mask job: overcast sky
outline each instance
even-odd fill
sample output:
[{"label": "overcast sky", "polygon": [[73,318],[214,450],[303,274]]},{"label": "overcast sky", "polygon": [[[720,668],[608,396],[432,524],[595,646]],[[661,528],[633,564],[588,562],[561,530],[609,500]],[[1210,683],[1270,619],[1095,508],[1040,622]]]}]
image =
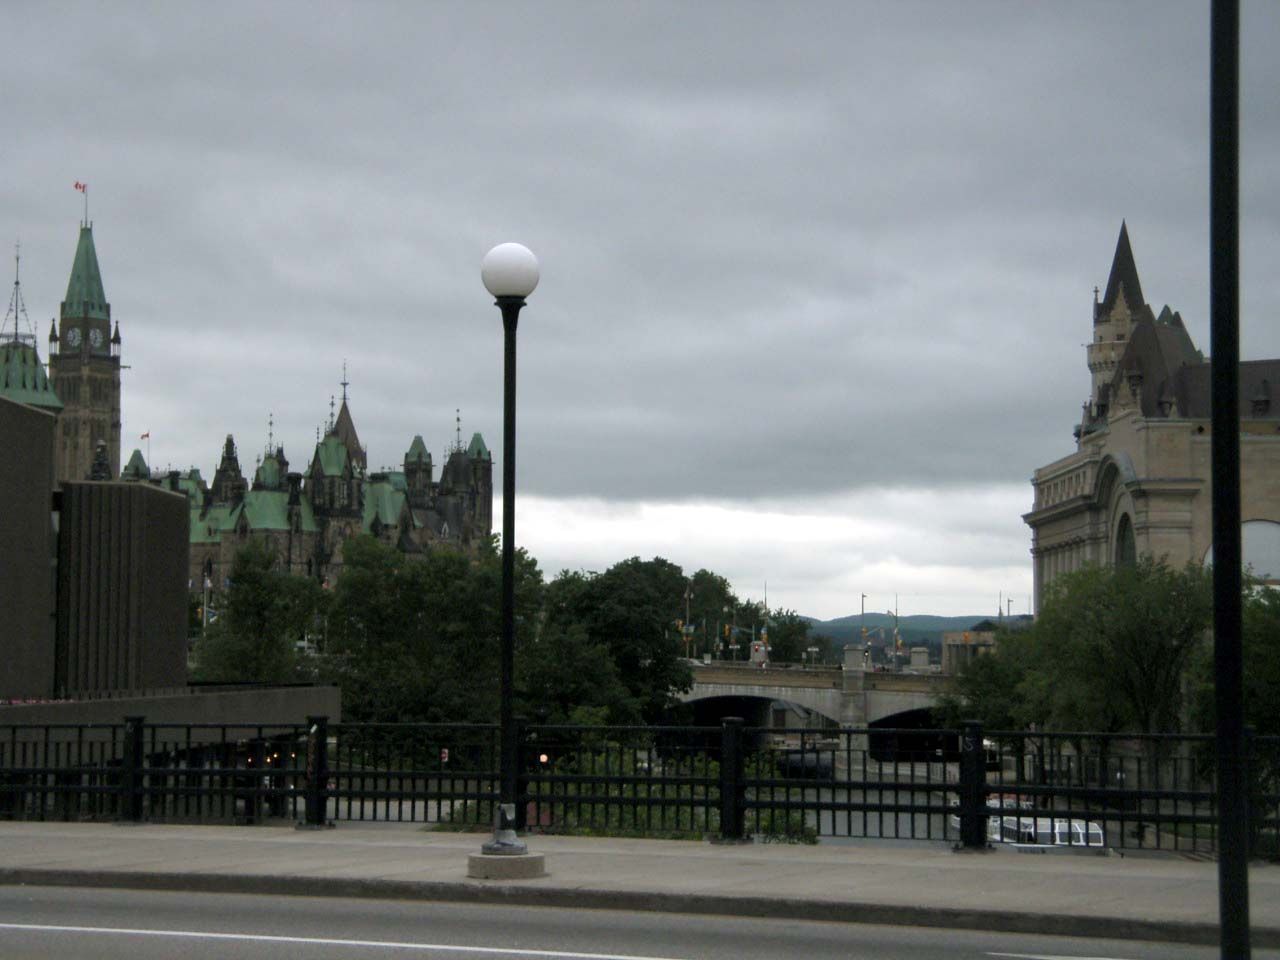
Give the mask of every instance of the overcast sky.
[{"label": "overcast sky", "polygon": [[[464,441],[476,430],[501,453],[502,325],[479,280],[479,261],[492,244],[515,239],[536,251],[544,275],[519,325],[518,537],[549,574],[656,555],[725,574],[740,593],[826,618],[894,604],[905,613],[993,613],[1001,592],[1025,612],[1030,598],[1029,478],[1036,467],[1068,453],[1089,381],[1085,360],[1094,285],[1104,286],[1121,219],[1127,220],[1146,298],[1180,310],[1200,348],[1208,350],[1208,3],[703,3],[8,4],[0,16],[5,117],[0,238],[22,241],[22,291],[42,344],[67,286],[85,180],[106,293],[123,334],[123,457],[150,430],[152,466],[213,470],[224,435],[234,433],[247,471],[266,445],[268,414],[294,468],[303,470],[348,362],[350,406],[372,467],[398,464],[416,432],[441,464],[460,408]],[[1244,3],[1242,147],[1243,356],[1280,357],[1280,58],[1280,3]]]}]

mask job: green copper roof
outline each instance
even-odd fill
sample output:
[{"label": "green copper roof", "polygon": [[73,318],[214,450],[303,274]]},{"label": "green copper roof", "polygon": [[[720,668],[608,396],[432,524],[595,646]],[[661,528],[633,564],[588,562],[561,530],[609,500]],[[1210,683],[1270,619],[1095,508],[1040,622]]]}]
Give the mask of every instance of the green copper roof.
[{"label": "green copper roof", "polygon": [[314,462],[318,462],[322,474],[327,477],[338,477],[343,475],[349,462],[349,453],[347,447],[336,434],[330,433],[316,447]]},{"label": "green copper roof", "polygon": [[121,480],[144,480],[150,477],[150,471],[139,449],[134,449],[128,461],[121,474]]},{"label": "green copper roof", "polygon": [[403,492],[408,490],[406,477],[403,472],[396,471],[386,472],[386,482],[390,484],[393,489]]},{"label": "green copper roof", "polygon": [[10,340],[0,343],[0,396],[30,406],[58,412],[63,406],[46,375],[34,345],[17,340]]},{"label": "green copper roof", "polygon": [[406,464],[414,462],[422,463],[431,461],[431,456],[425,445],[421,435],[415,435],[409,449],[406,453],[404,459]]},{"label": "green copper roof", "polygon": [[110,309],[106,299],[95,249],[91,226],[82,226],[65,298],[61,306],[61,317],[109,319]]},{"label": "green copper roof", "polygon": [[362,522],[362,531],[367,533],[372,531],[375,520],[383,527],[394,527],[398,525],[400,516],[406,502],[406,495],[387,482],[369,483],[365,489],[364,506]]},{"label": "green copper roof", "polygon": [[228,530],[233,530],[240,508],[224,504],[211,506],[206,513],[193,503],[190,532],[190,543],[215,543],[220,541],[222,532]]},{"label": "green copper roof", "polygon": [[480,433],[473,433],[467,452],[469,458],[473,459],[490,460],[491,456]]},{"label": "green copper roof", "polygon": [[279,490],[281,486],[281,474],[279,461],[274,454],[268,454],[256,470],[254,480],[254,486],[267,490]]},{"label": "green copper roof", "polygon": [[[280,530],[288,530],[290,526],[288,514],[288,492],[273,490],[254,490],[246,493],[243,503],[243,511],[251,531]],[[308,498],[300,498],[301,524],[303,532],[316,532],[317,528]]]}]

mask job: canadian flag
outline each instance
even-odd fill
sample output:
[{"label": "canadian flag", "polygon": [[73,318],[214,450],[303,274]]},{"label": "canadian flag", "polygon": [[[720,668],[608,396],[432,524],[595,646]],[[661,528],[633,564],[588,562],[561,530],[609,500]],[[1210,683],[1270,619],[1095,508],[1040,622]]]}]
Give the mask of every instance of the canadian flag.
[{"label": "canadian flag", "polygon": [[150,431],[143,433],[140,437],[140,439],[144,440],[149,439],[150,435]]},{"label": "canadian flag", "polygon": [[74,188],[78,191],[83,193],[87,192],[87,184],[77,181],[74,184]]}]

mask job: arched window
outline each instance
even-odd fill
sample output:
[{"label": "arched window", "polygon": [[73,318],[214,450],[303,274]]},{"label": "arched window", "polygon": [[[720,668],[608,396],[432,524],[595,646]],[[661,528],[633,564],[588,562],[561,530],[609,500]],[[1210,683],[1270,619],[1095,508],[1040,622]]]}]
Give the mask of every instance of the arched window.
[{"label": "arched window", "polygon": [[1115,541],[1115,566],[1132,566],[1136,564],[1136,547],[1132,525],[1129,516],[1126,514],[1121,517],[1117,530]]}]

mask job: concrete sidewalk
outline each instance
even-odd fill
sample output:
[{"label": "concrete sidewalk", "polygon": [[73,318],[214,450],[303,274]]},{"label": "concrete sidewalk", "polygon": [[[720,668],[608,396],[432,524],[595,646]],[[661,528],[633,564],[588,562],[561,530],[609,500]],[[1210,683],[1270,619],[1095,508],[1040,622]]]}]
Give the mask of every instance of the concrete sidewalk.
[{"label": "concrete sidewalk", "polygon": [[[1166,856],[1127,857],[1064,853],[1030,854],[1001,849],[986,853],[957,853],[939,844],[718,845],[675,841],[529,836],[530,850],[546,856],[548,876],[530,881],[484,881],[467,879],[467,857],[478,850],[485,835],[425,832],[420,826],[340,824],[334,831],[300,831],[287,827],[177,826],[0,822],[0,882],[14,884],[118,886],[156,889],[491,902],[568,907],[660,911],[929,926],[1204,943],[1217,943],[1217,865]],[[1250,872],[1251,915],[1256,947],[1280,947],[1280,866],[1258,864]]]}]

